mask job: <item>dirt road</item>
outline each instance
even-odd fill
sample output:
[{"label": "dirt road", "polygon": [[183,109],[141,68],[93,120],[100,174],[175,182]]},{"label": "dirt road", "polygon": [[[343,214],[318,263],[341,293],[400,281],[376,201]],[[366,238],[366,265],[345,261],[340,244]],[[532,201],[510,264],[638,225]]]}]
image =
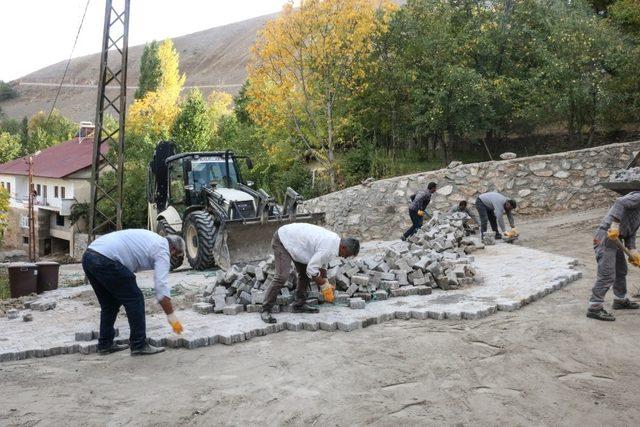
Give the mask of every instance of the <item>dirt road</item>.
[{"label": "dirt road", "polygon": [[[357,424],[400,425],[640,425],[640,410],[637,404],[640,393],[640,313],[617,313],[617,322],[603,323],[585,318],[586,301],[595,275],[591,239],[593,229],[604,211],[592,211],[532,221],[521,225],[521,244],[581,259],[584,278],[518,311],[493,315],[479,321],[395,321],[347,333],[311,332],[285,332],[230,346],[217,345],[197,350],[173,350],[154,357],[134,358],[125,353],[107,357],[72,355],[0,364],[0,424],[5,425],[174,425],[181,424],[210,425],[284,424],[351,425]],[[635,293],[640,275],[636,269],[630,276],[631,293]]]}]

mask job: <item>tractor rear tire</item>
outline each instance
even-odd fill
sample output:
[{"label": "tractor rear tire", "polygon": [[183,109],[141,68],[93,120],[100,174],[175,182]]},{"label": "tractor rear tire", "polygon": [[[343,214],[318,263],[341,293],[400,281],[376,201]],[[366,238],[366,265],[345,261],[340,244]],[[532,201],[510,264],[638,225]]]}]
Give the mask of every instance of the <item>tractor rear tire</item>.
[{"label": "tractor rear tire", "polygon": [[214,248],[217,228],[213,216],[205,211],[196,211],[189,214],[185,219],[183,227],[183,233],[186,245],[186,253],[188,261],[192,268],[199,270],[203,270],[215,267]]},{"label": "tractor rear tire", "polygon": [[[162,236],[173,235],[181,235],[175,231],[167,221],[163,218],[157,220],[156,233]],[[172,271],[178,268],[183,264],[184,260],[184,253],[182,256],[174,257],[170,257],[170,270]]]}]

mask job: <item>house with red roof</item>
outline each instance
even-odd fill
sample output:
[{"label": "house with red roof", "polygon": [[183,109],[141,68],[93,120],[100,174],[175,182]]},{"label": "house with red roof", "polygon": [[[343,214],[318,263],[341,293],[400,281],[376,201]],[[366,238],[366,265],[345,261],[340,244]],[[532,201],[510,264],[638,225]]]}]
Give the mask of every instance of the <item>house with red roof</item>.
[{"label": "house with red roof", "polygon": [[0,165],[0,186],[8,190],[10,197],[9,228],[5,233],[4,245],[9,248],[14,248],[28,250],[29,239],[28,226],[29,172],[29,157],[33,159],[32,178],[33,188],[36,194],[34,201],[34,210],[36,229],[36,249],[39,256],[67,254],[74,257],[74,248],[78,235],[86,232],[85,220],[72,225],[69,217],[72,207],[77,203],[90,203],[91,170],[93,151],[93,125],[82,124],[77,137],[40,151],[30,156],[22,157]]}]

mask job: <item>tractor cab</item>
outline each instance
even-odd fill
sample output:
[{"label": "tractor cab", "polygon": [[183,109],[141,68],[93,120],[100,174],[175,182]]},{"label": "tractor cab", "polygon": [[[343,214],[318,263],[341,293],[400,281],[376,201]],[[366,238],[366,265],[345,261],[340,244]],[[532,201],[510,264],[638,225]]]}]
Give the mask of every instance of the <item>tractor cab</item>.
[{"label": "tractor cab", "polygon": [[262,189],[254,190],[252,183],[244,183],[239,166],[246,164],[247,169],[254,167],[248,157],[237,155],[231,151],[186,153],[176,154],[174,144],[170,141],[162,141],[158,145],[150,163],[147,187],[148,211],[148,227],[162,235],[179,233],[186,241],[186,255],[190,265],[197,270],[219,266],[226,269],[233,263],[242,261],[246,262],[263,258],[269,253],[271,239],[275,231],[284,224],[297,221],[319,223],[324,221],[324,213],[298,215],[297,208],[303,198],[291,188],[286,189],[285,198],[281,206]]}]

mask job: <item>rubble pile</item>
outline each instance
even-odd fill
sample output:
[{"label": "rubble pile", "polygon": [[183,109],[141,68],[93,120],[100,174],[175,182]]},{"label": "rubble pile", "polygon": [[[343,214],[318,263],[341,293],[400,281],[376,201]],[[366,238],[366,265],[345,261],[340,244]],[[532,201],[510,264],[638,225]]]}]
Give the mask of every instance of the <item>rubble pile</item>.
[{"label": "rubble pile", "polygon": [[[393,243],[381,253],[364,255],[354,259],[335,258],[331,260],[326,271],[326,277],[335,287],[335,303],[348,306],[355,309],[364,308],[366,302],[374,300],[384,300],[390,297],[430,294],[433,288],[447,290],[472,285],[474,281],[475,271],[472,265],[473,257],[468,254],[484,247],[479,241],[465,236],[464,223],[469,217],[465,213],[444,214],[435,211],[433,217],[425,225],[406,241]],[[206,289],[200,302],[194,304],[193,309],[202,314],[216,313],[237,314],[243,311],[260,312],[267,291],[275,274],[274,258],[272,257],[256,265],[234,266],[228,271],[218,271]],[[294,301],[297,276],[293,271],[278,297],[276,311],[291,311],[290,304]],[[312,282],[308,297],[311,303],[323,302],[322,294],[316,284]]]}]

